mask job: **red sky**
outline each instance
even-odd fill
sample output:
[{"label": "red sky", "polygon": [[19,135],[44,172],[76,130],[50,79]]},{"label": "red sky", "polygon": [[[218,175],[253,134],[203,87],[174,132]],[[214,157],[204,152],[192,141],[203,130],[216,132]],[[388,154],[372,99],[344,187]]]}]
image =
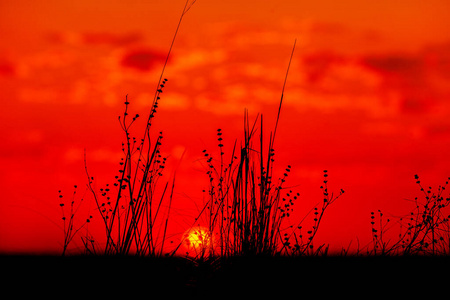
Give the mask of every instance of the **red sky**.
[{"label": "red sky", "polygon": [[[272,128],[290,52],[295,38],[297,44],[287,84],[275,148],[279,175],[288,164],[292,165],[292,175],[287,183],[296,186],[301,195],[297,208],[300,217],[321,199],[322,170],[329,170],[330,188],[338,191],[342,187],[347,193],[329,209],[317,238],[336,248],[370,240],[370,212],[381,209],[387,213],[400,214],[407,211],[409,200],[419,194],[413,174],[419,174],[424,185],[438,187],[450,174],[450,105],[450,4],[446,0],[416,1],[407,0],[373,1],[240,1],[198,0],[184,20],[165,75],[169,80],[164,92],[155,124],[158,131],[164,130],[164,154],[170,155],[167,176],[173,172],[184,149],[186,153],[178,169],[175,202],[184,209],[201,198],[201,190],[207,186],[208,178],[199,162],[204,148],[216,151],[216,128],[222,128],[225,148],[229,150],[235,139],[241,139],[244,108],[248,108],[251,116],[263,112],[267,129]],[[0,149],[0,252],[57,252],[61,250],[62,237],[58,189],[70,196],[76,183],[79,187],[85,184],[83,152],[86,148],[90,170],[102,182],[112,182],[119,162],[122,137],[117,118],[122,112],[125,95],[129,97],[132,110],[143,115],[147,114],[162,65],[185,0],[157,1],[17,1],[0,1],[0,73],[1,105],[0,114],[2,145]],[[188,221],[182,220],[181,213],[177,225],[181,233]]]}]

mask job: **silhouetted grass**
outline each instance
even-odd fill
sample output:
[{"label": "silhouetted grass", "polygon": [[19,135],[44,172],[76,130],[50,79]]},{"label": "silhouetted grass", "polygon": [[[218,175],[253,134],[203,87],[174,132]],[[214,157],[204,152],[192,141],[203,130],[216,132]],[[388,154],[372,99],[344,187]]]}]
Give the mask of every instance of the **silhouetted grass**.
[{"label": "silhouetted grass", "polygon": [[[373,243],[371,248],[367,250],[369,255],[450,255],[450,212],[449,208],[450,202],[450,197],[443,194],[448,184],[448,180],[434,192],[432,187],[425,189],[422,185],[418,175],[415,175],[415,179],[420,191],[420,196],[411,201],[414,205],[413,209],[408,213],[399,217],[391,215],[388,219],[379,209],[377,214],[371,211],[371,219]],[[399,234],[392,236],[395,229]]]},{"label": "silhouetted grass", "polygon": [[[210,183],[207,195],[207,201],[200,213],[199,217],[205,216],[213,241],[201,254],[224,257],[233,256],[251,256],[260,255],[264,256],[320,254],[326,252],[326,244],[315,247],[313,242],[325,212],[329,206],[343,194],[343,190],[336,196],[328,192],[328,171],[324,170],[324,177],[322,189],[323,197],[321,204],[312,208],[313,218],[314,223],[304,236],[302,224],[303,220],[297,221],[291,219],[295,204],[301,195],[284,186],[285,182],[291,171],[291,165],[287,166],[282,176],[275,180],[273,173],[275,158],[275,152],[273,144],[275,134],[270,134],[267,152],[264,156],[263,137],[263,117],[257,118],[251,127],[246,114],[244,121],[244,140],[238,149],[235,141],[229,162],[225,162],[223,147],[222,130],[218,129],[218,145],[220,152],[220,158],[216,160],[205,150],[203,151],[207,165],[207,173]],[[260,125],[259,130],[259,137],[255,139],[256,135],[258,120]],[[217,167],[214,162],[218,163]]]},{"label": "silhouetted grass", "polygon": [[[119,174],[115,176],[115,182],[97,190],[94,183],[94,176],[89,175],[87,159],[85,154],[85,169],[87,177],[87,187],[94,201],[105,231],[105,241],[100,243],[87,231],[83,239],[84,251],[91,254],[122,255],[133,254],[143,256],[161,256],[163,253],[170,213],[175,179],[170,183],[166,183],[161,187],[159,182],[165,168],[166,158],[161,156],[161,148],[163,136],[161,131],[155,138],[152,132],[152,126],[167,79],[163,78],[166,66],[181,24],[184,17],[195,2],[187,0],[185,4],[169,49],[155,92],[149,115],[146,122],[144,131],[140,139],[132,136],[130,130],[140,116],[139,114],[130,115],[129,108],[130,103],[127,96],[124,103],[125,107],[123,115],[118,117],[120,125],[125,137],[122,147],[123,156],[120,162]],[[85,224],[74,231],[73,226],[74,213],[72,200],[70,219],[66,228],[66,218],[63,210],[64,230],[65,240],[64,238],[63,254],[65,254],[68,246],[76,234]],[[91,216],[85,221],[90,222]],[[65,204],[61,202],[61,208]]]},{"label": "silhouetted grass", "polygon": [[[274,131],[270,135],[266,146],[264,142],[263,116],[258,116],[251,125],[246,111],[244,117],[244,139],[239,146],[235,142],[230,161],[226,164],[224,155],[221,128],[217,133],[220,151],[219,166],[215,166],[216,161],[205,151],[210,187],[208,193],[209,197],[198,218],[206,216],[207,222],[207,233],[196,232],[190,244],[196,246],[195,258],[214,257],[272,255],[286,254],[290,255],[317,254],[322,250],[322,246],[314,249],[313,241],[326,208],[339,197],[329,196],[326,184],[326,170],[323,190],[324,198],[321,210],[314,208],[314,225],[307,233],[308,237],[304,240],[300,223],[296,227],[285,222],[292,214],[294,202],[300,194],[294,195],[292,191],[287,192],[283,185],[291,170],[289,165],[286,169],[284,175],[277,180],[274,179],[273,170],[275,152],[274,148],[276,133],[280,117],[286,83],[295,48],[294,44],[284,80]],[[105,242],[99,243],[89,232],[87,224],[91,221],[92,215],[78,228],[74,230],[74,199],[71,204],[70,217],[67,222],[63,209],[64,230],[65,236],[63,250],[64,255],[68,246],[75,236],[84,226],[86,234],[81,237],[85,253],[112,255],[122,255],[133,254],[143,256],[175,255],[188,237],[184,237],[171,253],[164,253],[164,249],[175,181],[162,186],[158,184],[165,167],[166,158],[161,156],[162,132],[155,138],[151,132],[153,120],[157,111],[167,79],[162,79],[181,21],[193,4],[187,0],[162,70],[144,132],[141,138],[132,137],[131,129],[140,116],[139,113],[131,116],[129,110],[130,102],[126,96],[124,113],[118,119],[125,138],[122,144],[123,157],[120,162],[119,174],[115,176],[116,182],[96,190],[93,177],[89,174],[87,158],[85,152],[85,169],[87,177],[87,188],[93,199],[105,231]],[[260,126],[257,138],[258,123]]]},{"label": "silhouetted grass", "polygon": [[[230,155],[225,155],[222,129],[217,129],[219,157],[213,157],[207,149],[203,151],[209,183],[204,203],[191,227],[194,240],[189,240],[189,234],[180,237],[180,242],[170,250],[166,250],[168,224],[174,216],[170,215],[175,184],[175,178],[170,182],[160,183],[165,168],[166,158],[161,156],[162,132],[156,135],[152,132],[152,123],[160,104],[162,94],[168,80],[163,78],[168,59],[183,18],[194,2],[186,1],[155,91],[154,97],[142,136],[138,138],[132,136],[131,129],[140,118],[140,114],[130,114],[130,101],[126,96],[124,114],[118,118],[124,137],[119,171],[113,184],[97,189],[88,168],[87,154],[85,153],[85,169],[87,177],[87,189],[95,205],[98,219],[104,230],[104,238],[96,239],[89,230],[89,225],[96,217],[90,215],[75,227],[75,217],[86,194],[76,205],[77,186],[70,203],[64,201],[60,192],[64,237],[63,254],[68,253],[68,247],[77,235],[81,237],[83,253],[95,255],[133,255],[150,257],[177,256],[185,243],[195,248],[190,259],[199,267],[206,261],[211,264],[234,257],[291,257],[328,255],[328,245],[314,243],[326,211],[345,191],[334,193],[328,189],[328,170],[323,171],[322,199],[312,208],[304,208],[303,219],[293,220],[293,210],[300,211],[297,203],[301,194],[293,188],[286,187],[285,183],[292,171],[291,166],[287,165],[282,175],[277,177],[274,173],[275,155],[275,139],[280,119],[286,83],[295,48],[294,44],[284,80],[274,128],[266,138],[263,115],[259,115],[251,122],[245,110],[242,141],[235,140]],[[424,190],[416,174],[416,180],[424,199],[415,198],[412,202],[415,206],[408,215],[386,219],[381,211],[371,214],[372,243],[366,247],[353,252],[343,251],[342,255],[356,254],[369,256],[404,255],[448,255],[450,251],[450,229],[448,209],[450,198],[443,195],[448,182],[434,193],[431,187]],[[302,223],[309,215],[313,223],[309,228]],[[398,235],[390,234],[398,228]],[[205,220],[201,226],[199,220]]]}]

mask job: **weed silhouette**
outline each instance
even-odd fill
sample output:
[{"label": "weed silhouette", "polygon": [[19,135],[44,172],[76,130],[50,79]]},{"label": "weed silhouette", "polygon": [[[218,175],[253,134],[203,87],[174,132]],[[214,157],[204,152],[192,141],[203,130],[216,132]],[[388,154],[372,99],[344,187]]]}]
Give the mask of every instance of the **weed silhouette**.
[{"label": "weed silhouette", "polygon": [[[415,197],[414,200],[410,200],[414,205],[413,209],[408,213],[400,217],[392,216],[386,219],[382,212],[378,209],[378,214],[371,212],[372,235],[373,241],[371,249],[367,250],[368,254],[373,255],[450,255],[450,225],[449,221],[450,217],[449,207],[450,203],[450,197],[444,197],[444,192],[448,184],[448,180],[434,192],[432,187],[425,189],[422,185],[418,175],[414,176],[422,197]],[[386,236],[396,228],[398,231],[398,236],[393,239],[392,237],[388,238]]]},{"label": "weed silhouette", "polygon": [[[159,181],[165,168],[166,158],[161,156],[161,148],[163,137],[162,131],[154,138],[152,131],[152,124],[160,104],[161,96],[168,79],[164,78],[165,69],[180,27],[184,17],[195,2],[187,0],[183,9],[158,81],[149,115],[147,119],[145,129],[140,139],[132,136],[130,131],[135,122],[140,118],[139,114],[130,115],[130,102],[127,95],[124,102],[125,106],[123,115],[118,117],[120,125],[125,137],[122,147],[123,156],[120,162],[120,168],[113,184],[97,190],[94,184],[94,177],[89,174],[86,151],[84,159],[88,190],[93,198],[105,230],[106,241],[102,243],[95,242],[94,238],[88,234],[83,241],[85,253],[92,253],[110,255],[123,255],[132,254],[146,256],[162,256],[164,247],[172,202],[175,180],[160,187]],[[73,220],[75,213],[71,205],[71,214],[65,234],[63,255],[66,251],[68,246],[81,227],[74,231],[73,226]],[[63,221],[66,222],[64,214]]]},{"label": "weed silhouette", "polygon": [[[298,211],[299,192],[284,185],[292,170],[290,165],[286,166],[282,175],[277,178],[274,173],[275,153],[275,139],[280,119],[286,84],[295,49],[295,42],[292,49],[283,84],[274,129],[265,137],[263,115],[258,115],[253,122],[249,120],[248,111],[243,112],[243,141],[235,140],[229,156],[225,154],[224,132],[219,127],[216,138],[220,156],[215,157],[207,150],[202,150],[209,185],[205,193],[205,200],[192,224],[171,251],[165,251],[168,225],[172,217],[171,211],[175,181],[160,183],[168,159],[161,154],[163,132],[155,135],[152,130],[152,124],[158,110],[163,92],[169,81],[163,76],[183,18],[195,2],[187,0],[184,7],[157,84],[152,105],[141,138],[132,137],[131,128],[140,118],[140,114],[130,114],[130,101],[126,95],[124,112],[118,118],[124,137],[120,167],[113,183],[97,190],[94,179],[89,172],[87,156],[85,151],[84,163],[87,180],[87,189],[93,200],[105,233],[104,242],[99,242],[89,231],[89,224],[94,217],[90,215],[76,227],[74,223],[75,217],[85,196],[76,205],[77,186],[70,201],[65,203],[61,190],[59,194],[64,233],[63,255],[67,253],[69,246],[76,236],[80,235],[85,253],[105,255],[132,255],[155,257],[178,255],[182,246],[188,245],[194,254],[191,260],[196,262],[213,261],[217,258],[266,256],[270,257],[283,256],[290,257],[328,255],[328,244],[315,244],[316,237],[326,212],[344,193],[343,188],[337,193],[328,190],[329,170],[323,170],[322,200],[308,211],[302,220],[292,220],[294,208]],[[372,242],[364,248],[356,250],[354,254],[373,256],[400,255],[450,255],[450,216],[448,212],[450,198],[443,195],[448,182],[434,191],[430,186],[427,190],[422,186],[419,177],[415,175],[416,182],[422,195],[412,200],[414,207],[407,215],[386,217],[380,210],[370,214]],[[309,228],[302,223],[308,216],[312,218],[314,224]],[[205,228],[200,228],[197,220],[205,219]],[[341,253],[346,256],[350,252],[346,250]],[[81,229],[85,229],[85,235],[81,235]],[[396,228],[399,234],[391,234]]]}]

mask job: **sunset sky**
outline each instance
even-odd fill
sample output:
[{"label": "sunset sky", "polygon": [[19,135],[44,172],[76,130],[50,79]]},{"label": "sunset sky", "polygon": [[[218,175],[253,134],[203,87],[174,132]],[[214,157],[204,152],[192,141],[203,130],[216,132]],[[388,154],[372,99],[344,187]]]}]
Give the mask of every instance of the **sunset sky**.
[{"label": "sunset sky", "polygon": [[[389,214],[398,215],[407,212],[411,204],[405,200],[420,195],[413,175],[418,174],[425,186],[438,187],[450,174],[450,2],[445,0],[369,0],[317,1],[295,0],[198,0],[186,16],[179,32],[165,75],[169,80],[163,93],[155,123],[155,132],[164,131],[163,153],[168,156],[167,179],[177,170],[174,204],[179,216],[174,230],[185,231],[188,222],[181,217],[194,209],[209,181],[201,162],[203,149],[217,152],[216,129],[222,128],[226,156],[236,139],[241,140],[244,109],[248,109],[251,118],[263,113],[267,132],[273,128],[284,78],[293,43],[298,39],[286,87],[275,147],[275,175],[281,176],[287,164],[292,166],[292,173],[287,182],[301,194],[296,207],[299,219],[321,199],[322,170],[328,169],[330,189],[337,192],[342,188],[347,192],[327,212],[317,238],[335,249],[371,241],[370,212],[380,209]],[[130,100],[132,112],[147,116],[160,72],[185,1],[181,0],[36,1],[32,0],[0,1],[0,133],[2,138],[0,150],[0,252],[60,252],[63,239],[58,189],[70,198],[74,184],[83,187],[86,183],[83,155],[85,148],[90,172],[101,182],[112,182],[118,168],[123,137],[116,117],[123,112],[125,96]]]}]

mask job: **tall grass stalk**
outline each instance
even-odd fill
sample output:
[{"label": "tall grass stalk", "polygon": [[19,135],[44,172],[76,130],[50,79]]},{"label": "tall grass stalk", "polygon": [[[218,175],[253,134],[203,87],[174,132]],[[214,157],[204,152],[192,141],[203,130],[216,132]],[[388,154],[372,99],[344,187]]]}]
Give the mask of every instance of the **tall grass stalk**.
[{"label": "tall grass stalk", "polygon": [[[284,173],[278,180],[273,175],[275,150],[274,149],[276,133],[279,122],[286,83],[295,48],[294,43],[284,81],[274,129],[270,134],[266,145],[264,138],[263,116],[257,116],[254,122],[250,123],[247,110],[244,115],[244,136],[240,146],[235,141],[228,164],[224,161],[222,130],[217,129],[218,145],[220,152],[220,158],[214,159],[205,149],[203,153],[206,160],[210,185],[206,203],[200,212],[200,216],[206,217],[209,230],[213,239],[209,255],[225,257],[232,256],[278,255],[285,253],[292,255],[304,254],[308,249],[312,249],[312,242],[316,234],[323,215],[327,207],[338,198],[329,195],[326,185],[324,193],[325,197],[320,215],[315,215],[315,224],[309,234],[308,242],[303,242],[300,234],[296,234],[296,230],[302,229],[299,223],[295,229],[287,220],[292,214],[294,202],[299,197],[291,191],[287,192],[284,184],[291,170],[291,166],[287,166]],[[259,136],[257,133],[259,124]],[[287,202],[285,197],[290,198]],[[293,239],[297,241],[291,243]]]},{"label": "tall grass stalk", "polygon": [[[196,1],[187,0],[180,17],[164,64],[157,84],[151,109],[141,138],[137,139],[131,135],[131,128],[140,116],[136,114],[132,117],[129,111],[130,102],[127,95],[125,102],[125,109],[123,115],[118,118],[120,125],[125,137],[122,147],[123,156],[120,162],[120,169],[113,186],[108,185],[98,190],[94,182],[94,177],[89,174],[87,159],[85,152],[85,171],[88,179],[87,188],[93,198],[105,230],[106,241],[98,243],[88,232],[83,240],[85,252],[112,255],[123,255],[132,254],[147,256],[159,256],[163,253],[172,202],[175,179],[162,185],[159,183],[164,171],[166,160],[161,154],[161,147],[163,136],[161,131],[155,138],[151,132],[152,125],[167,79],[163,79],[166,67],[181,24],[186,14]],[[73,214],[71,214],[68,230],[65,230],[65,237],[63,255],[77,232],[73,231]]]}]

